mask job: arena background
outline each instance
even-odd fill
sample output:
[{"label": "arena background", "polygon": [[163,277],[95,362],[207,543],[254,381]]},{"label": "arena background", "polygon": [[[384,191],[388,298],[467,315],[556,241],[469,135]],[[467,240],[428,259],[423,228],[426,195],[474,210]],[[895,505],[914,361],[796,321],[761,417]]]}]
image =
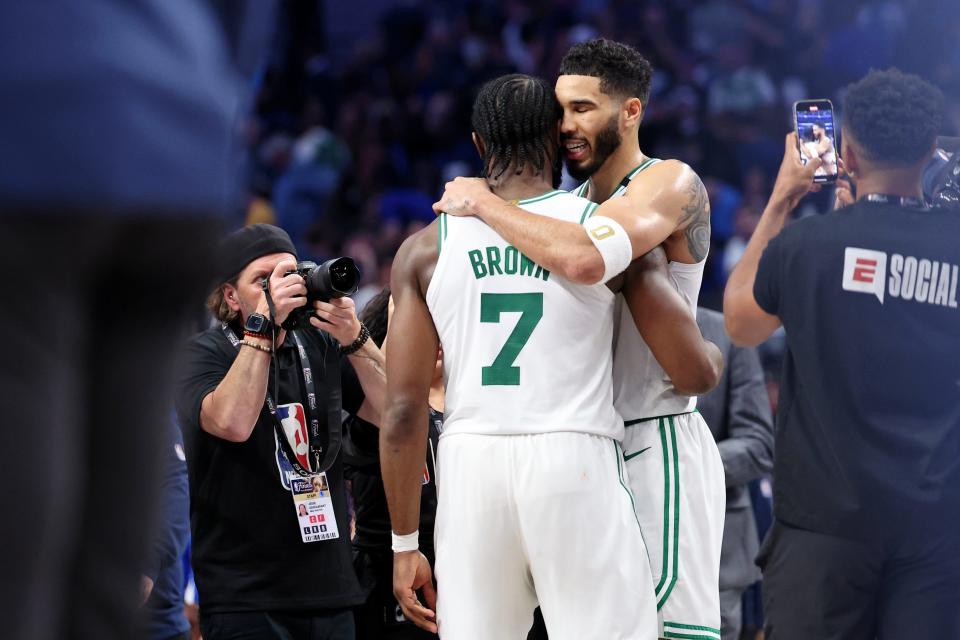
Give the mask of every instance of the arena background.
[{"label": "arena background", "polygon": [[[430,207],[447,179],[478,172],[478,158],[470,140],[469,112],[476,91],[485,80],[514,71],[540,75],[552,81],[564,52],[575,42],[601,35],[635,45],[654,65],[655,73],[650,103],[641,128],[641,146],[648,155],[685,160],[705,179],[712,207],[713,242],[700,304],[718,309],[726,276],[741,254],[765,204],[782,154],[782,135],[792,127],[792,102],[804,98],[831,98],[839,109],[843,87],[873,68],[898,67],[932,80],[946,93],[951,111],[943,135],[956,135],[960,125],[960,9],[945,0],[677,0],[656,2],[631,0],[365,0],[361,1],[286,0],[282,3],[268,61],[257,76],[252,116],[245,123],[247,199],[237,208],[235,221],[272,221],[289,231],[304,258],[351,255],[361,263],[364,276],[358,307],[388,281],[391,260],[402,239],[434,217]],[[830,209],[832,190],[826,190],[801,206],[800,216]]]}]

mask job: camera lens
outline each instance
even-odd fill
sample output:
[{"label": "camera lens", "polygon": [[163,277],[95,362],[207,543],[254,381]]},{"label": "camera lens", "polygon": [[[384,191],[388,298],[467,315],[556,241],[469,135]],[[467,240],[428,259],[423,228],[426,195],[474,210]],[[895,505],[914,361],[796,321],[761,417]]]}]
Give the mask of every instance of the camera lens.
[{"label": "camera lens", "polygon": [[360,277],[359,271],[354,261],[348,257],[342,257],[329,260],[323,263],[310,273],[307,279],[308,290],[311,298],[324,299],[331,299],[350,295],[356,292]]}]

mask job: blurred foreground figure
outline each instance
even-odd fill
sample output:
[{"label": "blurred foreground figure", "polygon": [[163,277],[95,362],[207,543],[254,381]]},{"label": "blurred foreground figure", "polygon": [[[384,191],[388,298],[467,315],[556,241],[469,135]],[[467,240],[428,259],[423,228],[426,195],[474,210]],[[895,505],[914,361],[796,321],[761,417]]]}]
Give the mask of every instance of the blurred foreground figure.
[{"label": "blurred foreground figure", "polygon": [[231,197],[231,134],[243,91],[240,69],[253,61],[271,21],[270,3],[136,2],[86,2],[4,3],[0,8],[0,137],[4,164],[0,176],[0,263],[5,274],[16,274],[6,296],[12,312],[3,315],[2,410],[5,420],[0,438],[0,510],[5,516],[0,545],[9,551],[0,580],[4,637],[34,639],[80,637],[103,639],[136,637],[134,618],[153,516],[161,438],[168,417],[173,349],[190,304],[200,305],[217,223]]}]

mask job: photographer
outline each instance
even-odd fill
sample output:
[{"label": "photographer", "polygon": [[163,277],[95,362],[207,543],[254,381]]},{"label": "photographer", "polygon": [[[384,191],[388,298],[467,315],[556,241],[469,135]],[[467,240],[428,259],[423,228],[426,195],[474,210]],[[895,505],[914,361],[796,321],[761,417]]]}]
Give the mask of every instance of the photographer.
[{"label": "photographer", "polygon": [[186,441],[191,495],[193,562],[201,605],[201,629],[206,640],[239,637],[311,639],[316,638],[353,639],[354,625],[350,609],[364,600],[351,563],[350,531],[340,449],[342,376],[342,409],[377,423],[385,387],[383,357],[356,316],[353,303],[347,296],[315,303],[307,325],[308,286],[297,268],[294,246],[285,231],[269,225],[251,225],[228,236],[221,245],[220,283],[207,302],[220,324],[191,340],[180,377],[177,406]]},{"label": "photographer", "polygon": [[918,77],[892,70],[872,73],[848,89],[844,103],[842,157],[853,188],[845,196],[856,199],[840,211],[805,218],[783,228],[791,211],[811,188],[820,160],[801,165],[793,133],[787,137],[785,154],[771,199],[740,263],[732,273],[724,297],[727,331],[738,344],[757,345],[783,324],[787,342],[775,439],[774,524],[757,560],[763,570],[767,639],[960,638],[960,386],[960,311],[957,300],[960,217],[945,208],[929,208],[922,199],[921,176],[932,153],[943,110],[941,92]]}]

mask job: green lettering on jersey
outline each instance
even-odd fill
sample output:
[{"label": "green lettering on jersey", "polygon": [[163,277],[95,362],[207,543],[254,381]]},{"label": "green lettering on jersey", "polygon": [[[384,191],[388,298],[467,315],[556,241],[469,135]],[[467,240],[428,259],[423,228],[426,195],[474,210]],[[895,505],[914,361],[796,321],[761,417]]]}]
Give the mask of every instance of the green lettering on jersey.
[{"label": "green lettering on jersey", "polygon": [[504,251],[504,269],[507,275],[514,275],[517,271],[517,264],[519,260],[519,252],[513,245],[508,245]]},{"label": "green lettering on jersey", "polygon": [[499,248],[495,246],[488,246],[486,249],[486,254],[489,272],[492,277],[496,272],[503,276],[503,271],[500,265],[501,260],[501,256]]},{"label": "green lettering on jersey", "polygon": [[468,254],[475,277],[477,279],[484,278],[487,274],[487,270],[484,264],[483,255],[480,250],[474,250],[468,251]]},{"label": "green lettering on jersey", "polygon": [[521,253],[520,260],[520,275],[534,276],[534,270],[539,268],[532,260],[525,255]]}]

